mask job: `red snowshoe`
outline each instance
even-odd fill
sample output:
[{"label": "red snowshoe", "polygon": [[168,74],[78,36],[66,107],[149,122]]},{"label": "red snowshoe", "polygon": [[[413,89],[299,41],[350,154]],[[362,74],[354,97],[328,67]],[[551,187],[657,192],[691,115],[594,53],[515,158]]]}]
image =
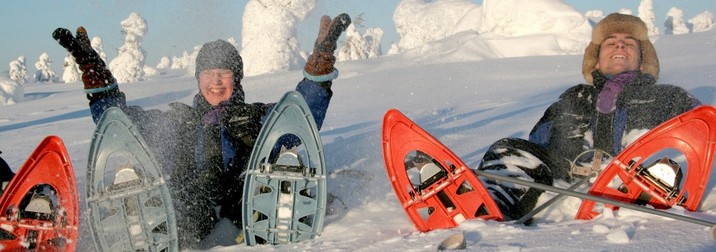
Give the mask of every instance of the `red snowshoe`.
[{"label": "red snowshoe", "polygon": [[77,243],[79,220],[79,199],[71,162],[61,139],[55,136],[49,136],[42,141],[10,182],[0,198],[0,250],[7,251],[23,251],[27,250],[48,251],[74,251]]},{"label": "red snowshoe", "polygon": [[384,159],[389,179],[402,206],[417,229],[422,232],[438,229],[455,227],[464,220],[478,218],[489,219],[501,221],[503,217],[498,207],[472,170],[445,146],[397,110],[393,109],[386,113],[383,124],[383,147]]},{"label": "red snowshoe", "polygon": [[[602,172],[589,190],[590,194],[620,201],[637,204],[648,204],[658,209],[664,209],[679,205],[691,211],[697,211],[710,177],[716,146],[716,107],[705,105],[685,113],[662,124],[653,129],[633,143],[616,157]],[[600,213],[593,211],[595,201],[583,200],[577,215],[577,219],[591,219]],[[614,210],[618,207],[608,206]]]}]

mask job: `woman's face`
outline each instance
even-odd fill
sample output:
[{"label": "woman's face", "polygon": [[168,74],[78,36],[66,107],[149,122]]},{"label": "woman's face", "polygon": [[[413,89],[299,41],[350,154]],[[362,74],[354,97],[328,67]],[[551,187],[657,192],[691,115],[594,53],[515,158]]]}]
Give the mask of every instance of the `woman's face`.
[{"label": "woman's face", "polygon": [[232,96],[235,84],[233,73],[230,69],[209,69],[202,71],[199,75],[199,88],[202,95],[211,105],[215,106],[222,102],[227,100]]},{"label": "woman's face", "polygon": [[616,33],[611,35],[600,44],[599,60],[595,68],[605,75],[614,75],[622,72],[640,69],[641,55],[639,42],[633,37],[627,34],[620,33]]}]

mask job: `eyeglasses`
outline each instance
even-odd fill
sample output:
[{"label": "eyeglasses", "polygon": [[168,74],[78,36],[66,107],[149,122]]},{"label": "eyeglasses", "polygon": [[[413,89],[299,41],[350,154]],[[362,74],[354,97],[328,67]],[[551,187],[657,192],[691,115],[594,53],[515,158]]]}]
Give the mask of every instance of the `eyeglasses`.
[{"label": "eyeglasses", "polygon": [[209,79],[214,77],[217,76],[222,79],[232,78],[234,73],[230,70],[222,69],[215,69],[213,70],[206,70],[201,72],[200,75],[202,78],[206,78]]}]

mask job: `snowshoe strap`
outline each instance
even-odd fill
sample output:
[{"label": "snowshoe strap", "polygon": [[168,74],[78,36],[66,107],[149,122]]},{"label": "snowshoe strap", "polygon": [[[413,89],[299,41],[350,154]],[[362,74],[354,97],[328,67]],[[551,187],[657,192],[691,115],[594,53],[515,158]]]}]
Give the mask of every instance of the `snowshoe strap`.
[{"label": "snowshoe strap", "polygon": [[[597,173],[601,170],[602,160],[604,156],[604,152],[598,149],[593,149],[595,150],[590,150],[586,151],[581,154],[572,162],[571,169],[571,173],[574,175],[585,176],[589,176],[595,173]],[[585,166],[581,166],[577,163],[580,157],[589,152],[594,152],[594,155],[592,163],[590,167]]]}]

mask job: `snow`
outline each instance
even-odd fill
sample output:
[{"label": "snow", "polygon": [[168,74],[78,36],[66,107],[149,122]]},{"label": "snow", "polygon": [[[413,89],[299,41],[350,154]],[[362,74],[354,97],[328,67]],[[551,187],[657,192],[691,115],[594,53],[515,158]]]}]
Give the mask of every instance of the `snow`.
[{"label": "snow", "polygon": [[[539,32],[517,36],[480,35],[469,30],[458,31],[445,38],[421,42],[414,48],[397,54],[360,60],[342,61],[335,66],[342,72],[333,85],[334,94],[321,134],[328,171],[328,191],[341,199],[333,205],[335,212],[327,217],[322,235],[316,239],[299,243],[274,246],[263,245],[250,248],[232,243],[238,231],[225,221],[219,223],[212,238],[221,239],[206,248],[211,251],[264,250],[292,251],[301,250],[324,251],[434,251],[442,240],[457,232],[464,232],[468,250],[503,251],[714,251],[716,247],[709,228],[626,209],[617,211],[605,210],[592,221],[574,219],[580,200],[568,197],[537,215],[533,226],[476,219],[464,221],[458,228],[418,233],[400,206],[387,178],[382,158],[381,135],[383,114],[390,108],[397,108],[441,141],[471,167],[476,168],[489,145],[503,137],[525,137],[547,107],[568,87],[584,82],[581,71],[583,43],[588,40],[589,31],[583,31],[581,22],[570,19],[571,28],[549,33]],[[18,86],[25,91],[21,102],[9,103],[0,108],[0,148],[2,155],[13,169],[18,169],[45,135],[57,135],[63,139],[71,158],[79,188],[85,188],[87,159],[92,132],[94,128],[81,82],[58,85],[33,82]],[[674,84],[685,88],[706,104],[716,104],[713,70],[716,66],[716,30],[678,35],[659,35],[655,42],[661,65],[660,83]],[[137,83],[121,83],[120,88],[127,94],[128,104],[167,110],[170,102],[190,103],[197,92],[196,79],[183,68],[171,67]],[[246,77],[242,82],[248,102],[276,102],[285,91],[292,90],[302,77],[300,69]],[[667,211],[716,221],[716,175],[712,175],[699,212],[689,212],[680,206]],[[85,221],[81,224],[77,251],[94,251]],[[1,90],[12,80],[0,78],[0,98],[7,99]],[[545,193],[539,200],[543,203],[555,194]],[[574,16],[567,8],[558,14],[568,17]],[[565,189],[569,184],[559,181],[555,185]],[[563,9],[542,6],[549,10]],[[536,1],[536,6],[548,1]],[[457,4],[462,1],[444,1]],[[81,202],[85,200],[80,189]]]},{"label": "snow", "polygon": [[242,21],[242,46],[241,53],[244,64],[244,73],[248,76],[273,72],[279,70],[291,70],[302,69],[305,64],[307,56],[301,52],[298,40],[296,38],[296,25],[305,18],[315,5],[315,0],[301,0],[297,1],[279,0],[250,0],[246,5]]},{"label": "snow", "polygon": [[713,14],[707,11],[704,12],[699,14],[691,19],[687,21],[693,26],[692,30],[694,31],[692,32],[701,32],[710,30],[714,28],[713,15]]}]

